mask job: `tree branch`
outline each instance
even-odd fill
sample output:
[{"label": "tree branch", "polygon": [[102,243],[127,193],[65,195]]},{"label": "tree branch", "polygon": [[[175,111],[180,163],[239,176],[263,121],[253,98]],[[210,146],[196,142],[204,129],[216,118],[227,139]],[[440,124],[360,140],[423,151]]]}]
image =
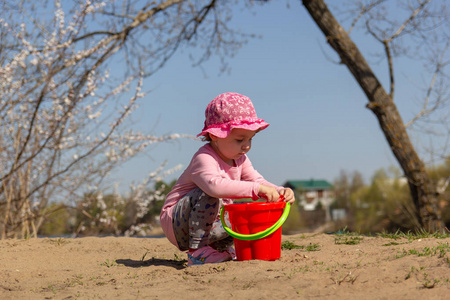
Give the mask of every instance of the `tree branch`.
[{"label": "tree branch", "polygon": [[393,62],[389,45],[389,42],[386,40],[384,40],[383,43],[385,51],[387,57],[389,73],[390,83],[390,91],[389,96],[390,94],[391,99],[394,99],[394,94],[395,84],[394,86]]},{"label": "tree branch", "polygon": [[363,4],[361,4],[361,9],[358,15],[353,21],[348,31],[346,32],[350,35],[351,32],[356,25],[357,22],[361,19],[363,15],[370,11],[371,9],[380,4],[386,1],[387,0],[379,0],[369,4],[367,7]]},{"label": "tree branch", "polygon": [[419,4],[420,3],[419,7],[415,9],[413,13],[398,29],[391,37],[387,39],[387,42],[390,42],[401,34],[408,24],[420,13],[427,4],[431,2],[431,0],[427,0],[421,4],[419,0]]}]

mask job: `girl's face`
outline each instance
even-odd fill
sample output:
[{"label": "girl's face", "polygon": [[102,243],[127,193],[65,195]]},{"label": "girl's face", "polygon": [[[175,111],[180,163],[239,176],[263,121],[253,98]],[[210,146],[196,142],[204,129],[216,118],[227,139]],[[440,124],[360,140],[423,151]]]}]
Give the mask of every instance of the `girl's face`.
[{"label": "girl's face", "polygon": [[220,157],[228,164],[232,166],[234,165],[234,160],[239,159],[243,155],[247,153],[251,148],[252,139],[257,132],[243,129],[235,128],[231,132],[226,138],[219,138],[211,134],[210,135],[212,141],[211,144],[213,148]]}]

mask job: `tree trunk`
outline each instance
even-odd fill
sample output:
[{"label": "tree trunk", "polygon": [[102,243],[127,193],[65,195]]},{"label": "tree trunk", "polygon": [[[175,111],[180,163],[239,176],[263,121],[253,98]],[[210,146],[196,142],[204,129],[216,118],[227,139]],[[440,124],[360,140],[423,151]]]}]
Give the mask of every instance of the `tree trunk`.
[{"label": "tree trunk", "polygon": [[369,101],[367,106],[376,116],[393,153],[407,177],[412,198],[416,207],[417,217],[423,229],[429,232],[440,231],[443,227],[437,202],[437,195],[423,163],[418,156],[410,140],[400,115],[392,98],[385,90],[356,46],[328,9],[323,0],[302,0],[303,4],[324,34],[329,44],[339,55],[342,63],[346,65],[365,93]]}]

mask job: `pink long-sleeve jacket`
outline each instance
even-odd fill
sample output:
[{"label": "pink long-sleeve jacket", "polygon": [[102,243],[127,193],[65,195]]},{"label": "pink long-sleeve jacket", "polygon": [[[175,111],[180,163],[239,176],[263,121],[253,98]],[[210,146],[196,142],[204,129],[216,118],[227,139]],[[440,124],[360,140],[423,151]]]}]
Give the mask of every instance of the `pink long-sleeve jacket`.
[{"label": "pink long-sleeve jacket", "polygon": [[189,165],[177,181],[175,185],[167,196],[160,215],[160,220],[163,231],[170,242],[177,246],[177,243],[173,232],[172,221],[173,209],[178,200],[187,194],[188,192],[197,187],[210,196],[222,199],[222,204],[231,204],[233,199],[248,198],[255,200],[259,199],[258,193],[260,184],[271,186],[275,187],[278,191],[283,188],[275,185],[265,180],[253,167],[248,157],[245,155],[235,161],[235,166],[230,166],[222,160],[209,144],[204,144],[194,155]]}]

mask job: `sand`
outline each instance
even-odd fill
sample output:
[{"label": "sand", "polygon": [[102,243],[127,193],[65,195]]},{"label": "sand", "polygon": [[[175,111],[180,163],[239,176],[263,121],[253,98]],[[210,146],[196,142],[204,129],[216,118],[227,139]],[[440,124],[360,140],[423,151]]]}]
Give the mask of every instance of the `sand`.
[{"label": "sand", "polygon": [[[391,239],[376,237],[364,237],[360,240],[352,237],[322,234],[283,235],[283,241],[289,241],[303,248],[282,251],[280,260],[274,261],[232,261],[216,264],[187,267],[186,254],[179,251],[164,238],[89,237],[72,239],[46,238],[23,240],[0,240],[0,299],[293,299],[450,299],[450,239]],[[360,242],[354,245],[341,244],[346,240]]]}]

